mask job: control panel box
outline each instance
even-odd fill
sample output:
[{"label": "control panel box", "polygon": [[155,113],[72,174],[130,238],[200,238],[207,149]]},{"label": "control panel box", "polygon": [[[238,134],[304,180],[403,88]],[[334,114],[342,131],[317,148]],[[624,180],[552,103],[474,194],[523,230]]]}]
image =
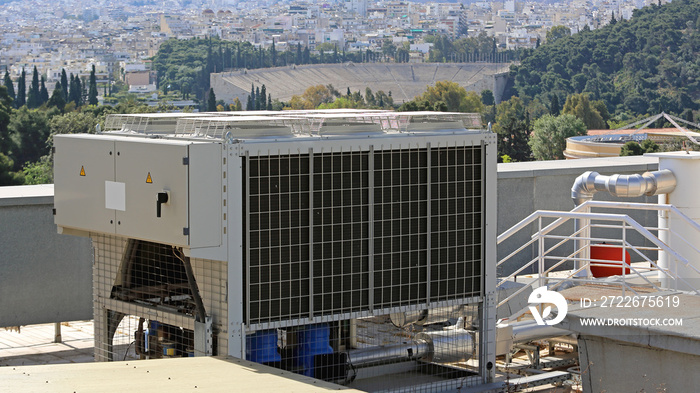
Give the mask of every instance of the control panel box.
[{"label": "control panel box", "polygon": [[222,188],[223,168],[221,143],[99,135],[59,135],[54,138],[55,152],[55,223],[60,227],[81,231],[105,233],[192,248],[217,247],[222,244]]}]

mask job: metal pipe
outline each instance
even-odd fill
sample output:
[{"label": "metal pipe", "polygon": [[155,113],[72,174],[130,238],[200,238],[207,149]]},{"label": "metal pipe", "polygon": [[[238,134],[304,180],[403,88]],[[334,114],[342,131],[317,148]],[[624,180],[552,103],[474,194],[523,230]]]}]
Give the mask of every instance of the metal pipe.
[{"label": "metal pipe", "polygon": [[361,368],[408,361],[418,361],[444,363],[449,363],[465,361],[471,358],[476,350],[476,342],[471,332],[463,329],[448,330],[419,333],[413,342],[386,346],[378,346],[347,351],[348,363],[351,367]]},{"label": "metal pipe", "polygon": [[573,332],[550,325],[539,325],[534,321],[527,321],[513,324],[513,342],[518,343],[551,338],[572,334]]},{"label": "metal pipe", "polygon": [[431,350],[430,344],[424,340],[416,340],[415,342],[385,346],[379,346],[352,350],[347,352],[348,362],[353,368],[361,368],[408,361],[419,360],[428,357]]},{"label": "metal pipe", "polygon": [[587,201],[592,199],[594,194],[599,191],[608,191],[611,195],[621,197],[637,197],[645,195],[650,196],[672,192],[676,185],[676,179],[672,172],[667,169],[651,172],[646,172],[641,175],[637,174],[629,175],[621,175],[617,174],[609,176],[599,174],[598,172],[588,171],[576,178],[571,190],[571,196],[577,206]]},{"label": "metal pipe", "polygon": [[352,348],[357,348],[357,319],[355,318],[351,318],[349,322],[349,347]]},{"label": "metal pipe", "polygon": [[[644,195],[650,196],[670,193],[676,188],[676,180],[672,171],[665,169],[660,171],[646,172],[642,174],[622,175],[617,174],[609,176],[601,175],[597,172],[588,171],[576,178],[571,190],[571,196],[577,206],[593,199],[593,195],[599,191],[608,191],[611,195],[619,197],[638,197]],[[583,248],[583,257],[588,259],[588,252],[587,241],[581,240],[574,240],[575,251]],[[588,225],[577,218],[574,222],[575,232]],[[589,276],[590,271],[587,267],[580,275]],[[575,262],[574,268],[578,270],[582,267],[580,262]],[[590,231],[589,227],[586,232]]]},{"label": "metal pipe", "polygon": [[472,333],[463,329],[454,329],[452,330],[446,330],[421,333],[417,335],[417,339],[426,341],[430,346],[430,350],[425,360],[429,362],[433,362],[446,364],[447,363],[462,362],[471,358],[476,352],[476,341]]},{"label": "metal pipe", "polygon": [[403,327],[414,324],[417,325],[426,325],[448,321],[451,317],[461,316],[464,312],[464,305],[456,305],[458,306],[446,307],[441,307],[427,310],[418,310],[394,313],[390,314],[390,319],[393,324],[398,327]]}]

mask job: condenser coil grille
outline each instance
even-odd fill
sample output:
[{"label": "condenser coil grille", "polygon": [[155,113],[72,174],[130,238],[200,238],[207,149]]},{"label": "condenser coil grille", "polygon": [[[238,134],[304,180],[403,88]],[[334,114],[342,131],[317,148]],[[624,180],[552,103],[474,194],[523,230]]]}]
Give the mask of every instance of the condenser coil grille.
[{"label": "condenser coil grille", "polygon": [[243,230],[247,235],[245,277],[247,284],[247,323],[252,325],[279,321],[302,320],[324,316],[385,311],[401,307],[465,299],[481,295],[483,211],[482,146],[456,146],[451,147],[246,157],[245,161],[246,217]]}]

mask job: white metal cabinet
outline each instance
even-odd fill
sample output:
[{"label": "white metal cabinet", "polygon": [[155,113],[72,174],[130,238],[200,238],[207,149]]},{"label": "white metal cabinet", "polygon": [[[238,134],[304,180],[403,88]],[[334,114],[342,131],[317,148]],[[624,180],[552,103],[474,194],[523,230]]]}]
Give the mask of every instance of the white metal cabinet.
[{"label": "white metal cabinet", "polygon": [[66,136],[58,135],[54,138],[55,156],[54,162],[55,218],[56,225],[68,227],[93,230],[99,232],[114,232],[116,215],[114,210],[105,208],[106,197],[105,180],[113,180],[115,171],[114,148],[114,141],[105,138],[97,139],[88,135],[76,135]]},{"label": "white metal cabinet", "polygon": [[[63,135],[56,137],[56,159],[55,164],[56,182],[56,225],[85,231],[111,233],[128,237],[192,248],[219,247],[222,241],[222,171],[221,145],[216,143],[89,135]],[[160,217],[156,214],[158,193],[167,193],[168,199],[160,207]]]}]

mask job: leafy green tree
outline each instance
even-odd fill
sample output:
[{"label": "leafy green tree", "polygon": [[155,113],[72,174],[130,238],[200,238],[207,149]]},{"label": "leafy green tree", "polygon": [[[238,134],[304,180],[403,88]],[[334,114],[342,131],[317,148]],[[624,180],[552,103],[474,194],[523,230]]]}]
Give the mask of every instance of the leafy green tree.
[{"label": "leafy green tree", "polygon": [[[543,101],[555,92],[561,98],[573,93],[590,92],[590,101],[602,100],[613,117],[621,112],[630,112],[636,116],[662,111],[679,114],[688,109],[695,110],[700,109],[696,92],[700,90],[700,69],[695,64],[694,55],[700,48],[700,29],[696,24],[700,8],[700,3],[696,1],[670,2],[662,7],[646,7],[636,10],[630,20],[621,20],[616,14],[617,22],[591,31],[587,26],[569,38],[554,39],[522,57],[521,65],[515,66],[511,75],[514,89],[522,98],[526,95]],[[606,115],[599,110],[604,120]]]},{"label": "leafy green tree", "polygon": [[625,143],[621,149],[620,157],[621,156],[632,156],[643,155],[644,151],[639,143],[635,141],[630,141]]},{"label": "leafy green tree", "polygon": [[217,111],[217,107],[216,98],[213,88],[210,88],[207,104],[207,111],[210,112],[215,112]]},{"label": "leafy green tree", "polygon": [[487,89],[481,92],[481,101],[484,105],[489,106],[495,105],[495,99],[492,91]]},{"label": "leafy green tree", "polygon": [[507,101],[503,101],[497,106],[496,120],[492,130],[498,135],[498,156],[508,155],[513,161],[527,161],[531,159],[531,150],[528,143],[530,137],[531,127],[529,123],[529,116],[523,103],[519,97],[512,97]]},{"label": "leafy green tree", "polygon": [[242,104],[238,97],[234,98],[233,106],[231,110],[234,111],[242,111]]},{"label": "leafy green tree", "polygon": [[26,74],[24,69],[23,69],[20,76],[18,80],[17,89],[17,95],[15,100],[15,104],[16,108],[20,108],[26,104]]},{"label": "leafy green tree", "polygon": [[397,49],[396,45],[389,39],[387,39],[382,42],[382,46],[381,49],[383,54],[388,57],[393,58],[395,57]]},{"label": "leafy green tree", "polygon": [[[66,104],[64,97],[63,91],[59,86],[54,89],[52,94],[48,102],[48,107],[56,107],[62,112]],[[57,82],[57,86],[61,83]]]},{"label": "leafy green tree", "polygon": [[8,97],[9,96],[12,100],[14,104],[15,98],[15,91],[13,83],[10,76],[9,71],[6,70],[6,72],[4,78],[4,85],[7,90]]},{"label": "leafy green tree", "polygon": [[24,184],[30,185],[43,184],[49,184],[53,183],[53,163],[49,158],[49,156],[44,156],[37,162],[26,164],[22,170],[22,176],[24,180]]},{"label": "leafy green tree", "polygon": [[13,160],[6,155],[0,152],[0,186],[20,185],[24,184],[24,179],[21,173],[13,172],[14,164]]},{"label": "leafy green tree", "polygon": [[398,63],[405,63],[409,62],[410,58],[410,54],[409,50],[403,47],[396,49],[395,60]]},{"label": "leafy green tree", "polygon": [[[50,138],[57,134],[86,133],[94,133],[96,124],[104,121],[104,119],[99,119],[95,114],[90,111],[75,111],[53,116],[49,121]],[[134,106],[127,109],[123,103],[112,109],[117,113],[123,112],[130,113],[139,113],[140,109]],[[49,145],[52,146],[51,139]]]},{"label": "leafy green tree", "polygon": [[15,170],[20,170],[27,163],[37,161],[44,155],[48,153],[47,141],[49,134],[48,120],[45,111],[35,110],[30,110],[25,106],[16,111],[13,115],[8,127],[14,141],[17,146],[17,150],[13,155]]},{"label": "leafy green tree", "polygon": [[321,104],[334,102],[334,97],[331,91],[327,86],[321,85],[318,85],[307,88],[301,97],[302,99],[310,104],[311,109],[319,107]]},{"label": "leafy green tree", "polygon": [[606,129],[607,125],[598,111],[591,103],[586,93],[579,94],[573,94],[568,96],[562,111],[565,114],[570,114],[582,119],[588,129]]},{"label": "leafy green tree", "polygon": [[536,160],[549,160],[564,159],[563,153],[566,147],[566,141],[568,137],[586,135],[586,128],[584,122],[571,114],[563,114],[557,117],[548,114],[540,118],[534,122],[532,135],[528,143]]},{"label": "leafy green tree", "polygon": [[554,26],[547,32],[546,37],[546,41],[548,44],[552,44],[558,40],[562,38],[571,36],[571,29],[565,26],[559,25],[558,26]]},{"label": "leafy green tree", "polygon": [[620,156],[627,156],[642,155],[648,153],[655,153],[660,151],[661,147],[652,140],[651,139],[647,139],[639,143],[635,141],[630,141],[624,144],[621,150]]},{"label": "leafy green tree", "polygon": [[434,86],[428,86],[425,92],[415,100],[419,101],[426,101],[433,106],[439,102],[444,103],[447,111],[456,112],[460,112],[481,113],[484,108],[479,95],[474,92],[468,92],[456,83],[449,81],[437,81]]},{"label": "leafy green tree", "polygon": [[88,101],[88,105],[98,105],[98,95],[96,77],[95,66],[93,63],[91,70],[89,78]]},{"label": "leafy green tree", "polygon": [[368,106],[374,106],[376,105],[376,101],[373,93],[370,87],[366,87],[365,92],[365,100]]},{"label": "leafy green tree", "polygon": [[642,147],[644,151],[644,153],[655,153],[660,151],[660,146],[650,139],[645,139],[641,144]]},{"label": "leafy green tree", "polygon": [[10,131],[8,127],[11,121],[12,107],[12,100],[7,91],[6,87],[0,85],[0,152],[8,156],[13,152],[15,145],[11,137]]}]

